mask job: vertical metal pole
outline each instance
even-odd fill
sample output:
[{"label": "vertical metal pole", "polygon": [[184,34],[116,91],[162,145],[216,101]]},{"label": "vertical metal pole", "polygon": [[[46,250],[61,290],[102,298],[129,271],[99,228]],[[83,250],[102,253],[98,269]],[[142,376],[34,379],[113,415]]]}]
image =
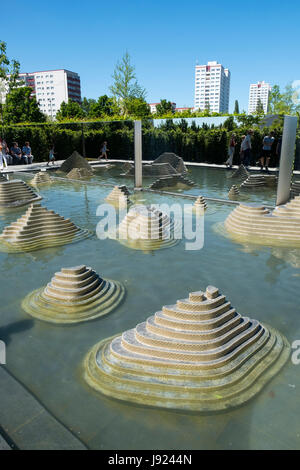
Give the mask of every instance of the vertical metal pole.
[{"label": "vertical metal pole", "polygon": [[285,116],[284,123],[281,152],[280,161],[279,177],[278,182],[276,206],[281,205],[286,203],[290,198],[290,189],[293,172],[293,168],[295,156],[295,148],[297,125],[297,117],[289,116]]},{"label": "vertical metal pole", "polygon": [[138,121],[134,121],[134,150],[135,170],[135,188],[142,188],[142,124],[141,120],[136,120]]}]

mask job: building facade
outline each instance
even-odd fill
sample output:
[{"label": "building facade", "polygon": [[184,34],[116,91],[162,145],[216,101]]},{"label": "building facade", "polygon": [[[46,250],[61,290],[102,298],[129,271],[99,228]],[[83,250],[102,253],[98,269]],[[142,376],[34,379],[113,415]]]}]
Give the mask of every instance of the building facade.
[{"label": "building facade", "polygon": [[248,114],[252,114],[256,112],[259,102],[262,104],[265,115],[268,111],[269,97],[271,89],[270,84],[263,81],[258,82],[258,83],[250,85],[249,94],[248,110]]},{"label": "building facade", "polygon": [[25,85],[32,88],[32,95],[35,96],[41,111],[45,114],[53,118],[55,118],[57,112],[60,108],[62,102],[65,101],[66,103],[70,100],[81,103],[81,89],[80,78],[78,74],[64,69],[52,70],[28,73],[21,73],[19,76],[21,80],[25,82]]},{"label": "building facade", "polygon": [[195,89],[194,110],[208,110],[212,112],[225,113],[229,111],[230,78],[230,71],[222,65],[215,61],[207,62],[207,65],[195,65]]}]

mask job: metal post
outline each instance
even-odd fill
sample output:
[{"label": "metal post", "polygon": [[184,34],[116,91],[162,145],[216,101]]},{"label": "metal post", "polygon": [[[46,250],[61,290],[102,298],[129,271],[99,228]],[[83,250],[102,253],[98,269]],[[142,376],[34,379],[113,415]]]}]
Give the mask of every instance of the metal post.
[{"label": "metal post", "polygon": [[293,172],[293,168],[295,155],[295,148],[297,125],[297,117],[289,116],[285,116],[284,121],[284,126],[283,130],[280,163],[276,205],[278,206],[286,203],[290,198],[290,189]]},{"label": "metal post", "polygon": [[135,188],[142,188],[142,124],[141,120],[136,120],[138,121],[134,121],[134,150],[135,170]]}]

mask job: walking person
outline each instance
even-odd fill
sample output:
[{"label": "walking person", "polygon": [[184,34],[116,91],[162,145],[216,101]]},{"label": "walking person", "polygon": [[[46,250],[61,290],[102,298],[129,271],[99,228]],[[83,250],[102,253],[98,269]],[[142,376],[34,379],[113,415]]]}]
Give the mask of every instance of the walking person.
[{"label": "walking person", "polygon": [[28,140],[22,148],[23,157],[25,160],[27,164],[31,164],[34,158],[31,152],[30,142],[29,144]]},{"label": "walking person", "polygon": [[230,138],[229,146],[228,151],[228,158],[226,162],[225,163],[226,167],[232,168],[234,154],[235,150],[235,146],[237,145],[236,139],[236,135],[234,134],[232,134]]},{"label": "walking person", "polygon": [[243,163],[246,168],[247,170],[250,164],[251,154],[251,147],[252,149],[251,142],[251,136],[253,135],[253,131],[251,128],[247,133],[247,134],[243,140],[241,146],[241,152],[243,152]]},{"label": "walking person", "polygon": [[107,156],[107,152],[110,150],[107,148],[107,143],[105,140],[102,145],[100,150],[101,154],[98,158],[100,160],[105,157],[106,161],[108,160]]},{"label": "walking person", "polygon": [[273,145],[275,139],[274,136],[274,132],[270,132],[270,134],[264,137],[263,141],[262,154],[260,158],[260,164],[261,168],[260,170],[262,173],[264,166],[265,166],[267,174],[268,172],[269,174],[269,169],[268,169],[271,156],[272,145]]},{"label": "walking person", "polygon": [[7,163],[6,156],[4,152],[3,151],[3,146],[1,142],[0,145],[0,170],[2,170],[6,167],[8,166]]},{"label": "walking person", "polygon": [[56,152],[54,150],[54,145],[53,145],[50,150],[49,153],[48,161],[47,166],[52,162],[53,166],[55,163],[55,154]]}]

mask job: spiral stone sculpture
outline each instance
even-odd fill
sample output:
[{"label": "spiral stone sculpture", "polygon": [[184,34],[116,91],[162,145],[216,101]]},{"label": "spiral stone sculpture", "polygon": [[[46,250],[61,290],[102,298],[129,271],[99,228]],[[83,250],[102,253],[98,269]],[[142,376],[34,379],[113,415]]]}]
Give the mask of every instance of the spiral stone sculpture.
[{"label": "spiral stone sculpture", "polygon": [[264,187],[266,184],[264,176],[258,175],[250,175],[241,185],[241,189],[250,189],[260,187]]},{"label": "spiral stone sculpture", "polygon": [[169,247],[175,245],[178,241],[174,236],[174,223],[169,216],[158,210],[154,206],[133,205],[130,209],[125,217],[120,224],[115,237],[123,244],[131,248],[146,251],[150,251]]},{"label": "spiral stone sculpture", "polygon": [[1,173],[0,174],[0,182],[7,182],[7,180],[5,176]]},{"label": "spiral stone sculpture", "polygon": [[12,252],[31,251],[49,247],[62,245],[78,241],[89,236],[89,231],[81,229],[68,219],[66,219],[53,211],[41,206],[40,204],[35,204],[30,206],[24,215],[10,225],[5,227],[0,237],[0,251]]},{"label": "spiral stone sculpture", "polygon": [[238,187],[236,185],[232,185],[229,191],[228,196],[229,199],[236,199],[239,195],[240,193]]},{"label": "spiral stone sculpture", "polygon": [[168,176],[162,177],[153,182],[149,187],[151,189],[156,189],[179,188],[186,188],[194,185],[195,183],[185,176],[178,174],[179,175]]},{"label": "spiral stone sculpture", "polygon": [[176,304],[165,306],[145,321],[115,337],[106,339],[95,345],[87,355],[84,362],[84,378],[92,388],[114,398],[147,405],[205,412],[228,409],[245,403],[259,392],[262,388],[281,368],[288,359],[290,350],[288,342],[278,331],[259,322],[240,315],[214,286],[208,286],[205,292],[192,292],[187,299],[178,300]]},{"label": "spiral stone sculpture", "polygon": [[244,178],[249,176],[249,173],[246,169],[243,164],[241,164],[238,169],[233,172],[230,176],[232,178]]},{"label": "spiral stone sculpture", "polygon": [[91,268],[83,265],[77,267],[63,268],[55,274],[50,283],[45,287],[36,290],[29,294],[22,302],[22,308],[29,314],[42,320],[55,323],[76,323],[94,319],[110,312],[118,306],[124,297],[125,290],[121,283],[102,278]]},{"label": "spiral stone sculpture", "polygon": [[0,208],[12,208],[21,206],[29,204],[33,202],[38,201],[43,198],[36,193],[25,183],[21,180],[13,180],[7,181],[7,180],[0,183]]},{"label": "spiral stone sculpture", "polygon": [[90,178],[92,175],[93,177],[93,172],[92,168],[74,168],[68,173],[67,174],[67,178],[72,179],[81,179]]},{"label": "spiral stone sculpture", "polygon": [[47,184],[51,184],[52,183],[52,179],[47,172],[48,171],[41,171],[37,173],[36,173],[32,180],[30,182],[31,185],[35,186]]},{"label": "spiral stone sculpture", "polygon": [[281,244],[293,246],[299,246],[300,242],[300,196],[298,196],[285,205],[279,207],[272,212],[261,205],[242,203],[230,213],[225,222],[225,227],[229,234],[241,241],[271,245],[279,245]]},{"label": "spiral stone sculpture", "polygon": [[297,196],[300,195],[300,181],[296,181],[291,184],[291,197]]},{"label": "spiral stone sculpture", "polygon": [[129,190],[128,189],[125,185],[120,185],[122,186],[115,186],[113,189],[106,198],[106,202],[107,202],[118,208],[125,208],[131,204],[131,202],[129,198],[130,194]]},{"label": "spiral stone sculpture", "polygon": [[193,206],[193,210],[194,209],[197,211],[202,212],[206,211],[207,207],[207,205],[204,197],[200,195],[196,200]]}]

